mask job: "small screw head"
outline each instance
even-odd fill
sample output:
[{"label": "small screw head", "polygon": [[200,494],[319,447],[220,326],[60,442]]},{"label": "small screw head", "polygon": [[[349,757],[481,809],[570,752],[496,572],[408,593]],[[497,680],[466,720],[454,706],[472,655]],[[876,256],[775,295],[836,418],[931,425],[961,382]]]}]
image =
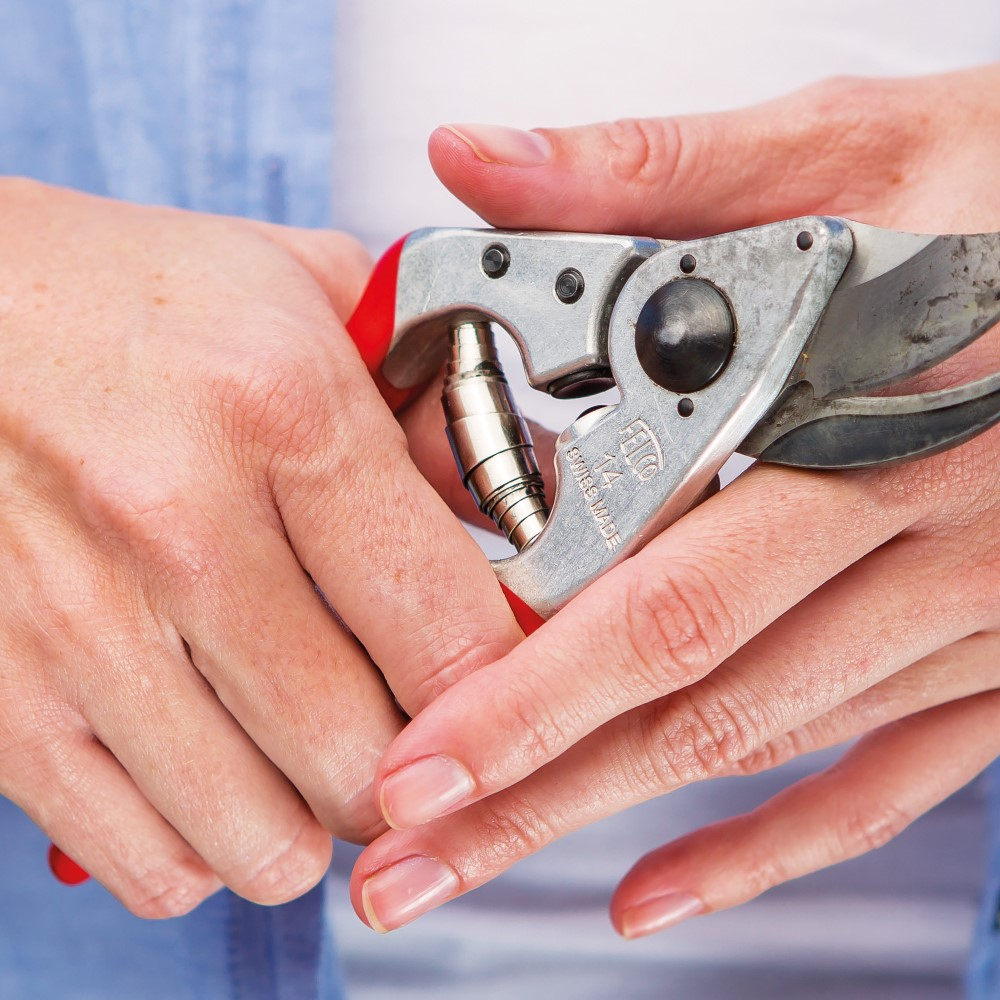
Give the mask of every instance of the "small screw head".
[{"label": "small screw head", "polygon": [[693,413],[695,408],[694,403],[690,398],[685,397],[678,401],[677,409],[680,416],[685,418],[690,417]]},{"label": "small screw head", "polygon": [[510,257],[506,247],[500,244],[493,244],[484,251],[481,260],[481,267],[485,275],[490,278],[501,278],[507,271],[510,264]]},{"label": "small screw head", "polygon": [[685,274],[690,274],[695,271],[697,264],[696,258],[692,254],[684,254],[680,260],[680,270]]},{"label": "small screw head", "polygon": [[562,302],[568,304],[574,303],[580,299],[584,291],[584,280],[580,272],[573,268],[566,268],[556,278],[554,290],[557,298]]},{"label": "small screw head", "polygon": [[813,246],[814,238],[810,232],[806,231],[802,231],[797,235],[796,244],[799,250],[804,251],[808,251]]}]

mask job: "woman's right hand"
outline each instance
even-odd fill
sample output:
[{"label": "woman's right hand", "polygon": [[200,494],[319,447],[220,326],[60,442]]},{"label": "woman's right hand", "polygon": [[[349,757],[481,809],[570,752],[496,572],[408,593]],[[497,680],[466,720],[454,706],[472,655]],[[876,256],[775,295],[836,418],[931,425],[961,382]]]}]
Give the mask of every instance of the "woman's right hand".
[{"label": "woman's right hand", "polygon": [[373,384],[342,324],[368,274],[368,258],[349,237],[121,204],[17,179],[0,181],[0,470],[0,791],[23,807],[54,841],[139,915],[182,914],[223,883],[250,899],[271,904],[297,896],[317,882],[327,867],[333,834],[364,842],[384,828],[371,792],[374,766],[404,720],[393,697],[412,715],[446,684],[509,650],[520,636],[488,564],[408,457],[404,436]]}]

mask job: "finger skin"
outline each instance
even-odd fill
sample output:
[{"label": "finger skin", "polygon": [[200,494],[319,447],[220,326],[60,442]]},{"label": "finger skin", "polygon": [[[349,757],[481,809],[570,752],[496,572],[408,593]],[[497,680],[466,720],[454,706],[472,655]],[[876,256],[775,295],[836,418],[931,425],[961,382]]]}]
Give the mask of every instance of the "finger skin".
[{"label": "finger skin", "polygon": [[[187,913],[223,885],[218,876],[150,804],[115,758],[90,736],[78,716],[74,724],[69,720],[61,739],[31,744],[31,749],[19,755],[17,769],[7,766],[0,781],[0,791],[18,805],[65,852],[110,891],[133,913],[144,918],[167,918]],[[39,797],[38,787],[45,787],[49,794]]]},{"label": "finger skin", "polygon": [[[199,739],[208,740],[214,729],[221,743],[238,736],[228,732],[233,720],[249,739],[243,757],[266,755],[255,766],[255,779],[233,784],[243,800],[260,800],[259,822],[243,824],[258,835],[286,811],[286,823],[302,810],[302,797],[319,822],[342,839],[366,843],[385,828],[371,792],[374,767],[392,738],[401,730],[403,719],[383,679],[359,644],[334,618],[281,535],[238,510],[228,510],[224,496],[217,500],[225,524],[236,531],[219,535],[211,545],[218,553],[215,563],[231,570],[224,581],[210,573],[193,585],[171,589],[157,602],[157,610],[174,623],[189,650],[192,663],[232,718],[205,727]],[[232,859],[251,869],[263,842],[239,851],[241,838],[235,830],[230,838]],[[198,713],[181,710],[161,731],[183,733],[193,726]],[[224,753],[212,770],[212,783],[222,785]],[[211,796],[198,801],[203,815],[212,815]],[[255,538],[255,545],[234,547],[231,538]],[[283,839],[275,829],[275,843]]]},{"label": "finger skin", "polygon": [[[471,780],[474,799],[520,778],[612,715],[665,692],[663,686],[635,687],[647,646],[639,634],[644,627],[669,653],[653,659],[678,688],[699,679],[788,607],[766,608],[761,588],[794,587],[783,595],[793,601],[914,522],[900,521],[883,535],[850,517],[868,537],[847,537],[842,552],[831,553],[824,579],[806,582],[810,570],[793,560],[818,563],[828,557],[822,543],[810,549],[807,541],[820,523],[832,528],[845,513],[817,504],[808,520],[788,520],[770,535],[768,525],[722,522],[718,531],[748,534],[750,546],[719,553],[706,522],[703,544],[670,548],[663,539],[685,537],[685,529],[669,530],[625,566],[612,571],[511,657],[505,658],[459,693],[450,692],[396,741],[385,760],[380,780],[422,755],[456,760],[455,789]],[[432,139],[431,156],[455,191],[494,222],[547,228],[576,227],[633,231],[641,216],[656,235],[687,235],[686,211],[714,229],[713,210],[722,229],[754,222],[730,189],[758,193],[769,217],[835,208],[830,198],[867,195],[870,178],[883,224],[894,210],[883,198],[900,154],[917,168],[928,153],[927,132],[897,112],[910,99],[937,108],[964,88],[1000,78],[1000,67],[984,70],[919,81],[840,81],[742,112],[626,128],[622,134],[601,126],[545,134],[553,148],[548,162],[522,167],[500,162],[450,129]],[[933,463],[881,481],[913,492],[917,504],[926,491],[942,490],[947,467]],[[494,754],[477,747],[471,732],[463,742],[460,723],[490,698],[490,714],[476,734],[492,733]],[[427,809],[414,808],[409,815],[384,785],[379,793],[389,821],[402,826],[428,819]],[[720,155],[728,167],[704,175],[660,149],[679,136],[684,154],[703,164]],[[637,142],[640,151],[660,151],[632,176],[615,174],[616,157],[632,155]],[[863,151],[872,172],[843,185],[844,163]],[[795,181],[775,189],[751,182],[773,175],[779,162],[790,168]],[[957,468],[980,468],[971,473],[984,490],[983,454],[973,449]],[[908,202],[939,212],[940,204],[907,191]],[[558,665],[573,650],[573,683]],[[894,504],[884,497],[872,501],[883,517]],[[759,568],[736,586],[740,564]],[[787,585],[776,582],[790,556]],[[504,214],[507,193],[519,214]],[[854,134],[863,105],[865,132]],[[449,152],[443,161],[435,151],[439,140]],[[780,498],[772,516],[787,517]],[[641,665],[635,672],[622,661],[631,658]],[[514,696],[487,693],[486,684]],[[456,793],[447,799],[453,809],[461,800]],[[783,471],[772,482],[792,482]],[[797,168],[804,148],[809,162]],[[941,475],[938,488],[928,481]]]},{"label": "finger skin", "polygon": [[982,219],[1000,215],[1000,196],[985,185],[982,196],[968,202],[956,198],[952,177],[969,173],[976,176],[1000,155],[996,130],[979,127],[1000,112],[1000,68],[993,66],[938,76],[898,80],[834,79],[755,107],[714,114],[621,121],[567,129],[539,129],[553,149],[547,162],[523,167],[496,161],[472,133],[466,138],[460,125],[437,129],[428,143],[432,166],[448,188],[490,223],[498,227],[604,232],[686,239],[812,214],[833,214],[910,231],[981,231]]},{"label": "finger skin", "polygon": [[[435,822],[382,836],[358,861],[354,891],[404,857],[432,857],[447,865],[455,875],[454,896],[494,877],[517,860],[576,828],[692,781],[724,775],[758,771],[815,748],[814,741],[839,742],[906,715],[966,694],[993,689],[997,683],[996,631],[962,641],[909,667],[910,678],[892,674],[918,657],[925,643],[941,641],[950,628],[969,631],[986,615],[996,624],[998,611],[977,565],[966,566],[968,589],[948,594],[954,605],[928,606],[915,566],[945,578],[951,571],[928,560],[926,541],[886,546],[808,597],[702,681],[615,718],[519,783]],[[395,919],[369,904],[364,911],[388,928]],[[946,664],[951,676],[938,688],[933,681]],[[426,779],[419,789],[429,801],[436,801]],[[846,694],[865,691],[841,706]]]},{"label": "finger skin", "polygon": [[[465,803],[516,783],[615,716],[698,681],[787,609],[870,549],[888,540],[919,515],[919,502],[883,503],[870,477],[833,478],[761,468],[744,477],[664,532],[637,555],[606,574],[511,654],[446,691],[398,736],[382,762],[376,786],[389,823],[406,827],[433,817],[420,814],[420,803],[401,790],[405,766],[423,758],[454,759],[474,781]],[[840,523],[857,524],[849,538],[841,541]],[[758,565],[768,569],[745,578],[742,570]]]},{"label": "finger skin", "polygon": [[[707,530],[700,548],[668,550],[658,570],[644,558],[657,541],[633,562],[646,570],[647,580],[628,581],[622,568],[613,571],[508,659],[451,689],[400,737],[385,762],[380,796],[388,818],[413,826],[509,785],[510,787],[443,820],[386,835],[362,859],[353,889],[356,908],[386,929],[417,915],[410,909],[392,909],[394,887],[405,871],[420,871],[424,884],[411,886],[430,906],[492,876],[499,869],[576,825],[621,807],[609,776],[629,770],[628,754],[613,740],[602,755],[601,730],[616,711],[627,710],[665,693],[649,680],[659,665],[659,682],[687,690],[788,608],[765,609],[773,591],[796,601],[903,531],[935,537],[934,519],[967,527],[977,519],[985,527],[960,535],[956,554],[977,556],[977,544],[995,548],[995,478],[988,486],[983,473],[989,448],[967,450],[954,467],[970,476],[949,479],[956,501],[928,500],[921,510],[912,509],[881,536],[861,519],[832,506],[814,507],[809,523],[788,518],[783,503],[759,505],[787,529],[757,550],[755,539],[767,535],[767,526],[736,526],[719,517],[715,539],[743,535],[743,549],[720,555]],[[988,229],[1000,212],[991,181],[974,213],[957,204],[939,178],[948,178],[958,161],[942,166],[937,145],[952,127],[930,111],[952,110],[957,89],[977,94],[979,81],[996,80],[997,68],[923,82],[836,84],[765,108],[719,117],[620,124],[566,132],[544,131],[531,146],[530,164],[493,155],[483,134],[457,127],[435,134],[430,153],[443,180],[495,225],[690,236],[820,211],[867,219],[883,226],[941,231]],[[662,620],[649,621],[645,633],[649,645],[667,651],[665,658],[645,652],[634,623],[624,632],[600,605],[613,606],[612,580],[626,610],[655,606],[654,592],[667,602]],[[922,496],[921,477],[948,479],[944,465],[924,465],[917,474],[885,477],[886,493],[872,504],[884,517],[907,492],[917,508]],[[976,626],[944,617],[928,622],[926,639],[908,651],[917,657]],[[996,162],[995,134],[979,147],[967,116],[959,130],[986,163]],[[946,604],[971,594],[952,566],[940,585],[948,590]],[[849,679],[812,708],[821,712],[860,689]],[[820,525],[841,529],[808,552],[799,537]],[[972,570],[987,570],[981,586],[995,594],[996,559],[972,562]],[[556,646],[573,667],[576,687],[564,685],[556,661]],[[806,586],[809,570],[783,560],[785,554],[816,568],[825,562],[827,575]],[[407,755],[396,756],[414,733],[433,732]],[[708,738],[703,747],[709,760],[730,755]],[[751,567],[742,591],[732,584],[739,564]],[[636,666],[633,673],[621,666],[623,646]],[[493,702],[476,712],[487,700],[486,677],[492,676]],[[472,732],[489,734],[478,752]],[[868,670],[870,684],[885,676],[884,670]],[[731,691],[737,671],[719,678]],[[694,777],[714,773],[710,766],[692,771]],[[404,763],[422,765],[405,777]]]},{"label": "finger skin", "polygon": [[1000,753],[1000,734],[996,722],[1000,708],[1000,692],[994,691],[923,712],[868,736],[827,771],[795,784],[750,813],[701,829],[644,857],[624,878],[613,898],[611,910],[613,925],[625,938],[643,936],[678,922],[677,896],[690,897],[704,904],[698,913],[736,906],[776,885],[875,849],[902,832],[911,822],[972,779]]},{"label": "finger skin", "polygon": [[[66,818],[106,837],[108,823],[125,822],[113,840],[120,841],[132,826],[141,843],[157,835],[163,849],[197,858],[198,867],[246,897],[265,903],[282,902],[307,890],[323,876],[329,864],[331,840],[295,790],[225,708],[189,659],[180,637],[135,596],[137,575],[111,557],[115,541],[107,535],[101,548],[87,543],[46,510],[40,496],[32,517],[10,518],[7,505],[0,504],[0,579],[20,581],[17,590],[7,588],[0,642],[0,784],[8,782],[17,801],[58,831],[59,845],[80,863],[100,846],[80,839],[51,809],[53,801],[65,809],[72,799],[75,812]],[[178,899],[206,883],[189,862],[179,865],[172,893]],[[124,873],[98,858],[98,870],[134,903],[138,889],[123,882]],[[88,776],[97,786],[93,802],[76,785],[78,759],[92,762]],[[99,799],[113,783],[128,800],[120,808]],[[154,810],[161,820],[152,826],[148,814]],[[87,814],[100,808],[107,812],[96,819]],[[41,781],[37,773],[43,767],[52,772]]]},{"label": "finger skin", "polygon": [[[396,826],[415,826],[412,830],[384,835],[359,861],[354,892],[404,857],[435,857],[454,873],[454,894],[485,882],[520,858],[577,827],[690,781],[741,771],[746,755],[759,748],[767,766],[767,742],[825,712],[945,642],[998,622],[991,573],[997,569],[987,548],[971,561],[963,550],[938,549],[920,534],[882,546],[791,609],[754,640],[721,656],[722,667],[679,683],[671,664],[660,665],[660,698],[645,692],[632,711],[606,722],[618,709],[601,714],[603,725],[571,746],[590,704],[569,702],[554,675],[535,690],[511,682],[496,684],[488,712],[468,701],[450,720],[446,733],[418,759],[433,764],[433,777],[443,780],[442,760],[460,761],[467,781],[461,801],[441,795],[424,773],[413,790],[404,793],[399,811],[391,773],[382,786],[383,807]],[[761,517],[776,514],[774,484],[783,473],[759,468],[719,497],[713,517],[704,507],[675,526],[680,534],[702,515],[713,528],[715,544],[694,527],[702,560],[714,567],[736,564],[711,549],[721,537],[759,538],[765,548],[742,552],[749,565],[760,559],[756,596],[774,594],[791,581],[790,565],[814,565],[829,557],[828,542],[818,547],[824,558],[782,561],[791,538],[829,516],[841,557],[844,524],[861,531],[862,511],[840,512],[825,490],[842,479],[814,480],[816,510],[803,503],[801,525],[790,524],[780,546],[765,538],[762,524],[741,532],[728,529],[722,507],[730,500],[741,513],[754,508],[752,489],[769,495],[772,506],[759,508]],[[539,733],[539,719],[550,722],[555,739],[530,744],[548,764],[533,775],[515,770],[518,783],[442,820],[419,827],[404,810],[432,806],[444,814],[495,789],[483,780],[505,766],[518,766],[524,732]],[[417,732],[444,704],[481,679],[476,676],[445,695],[407,730]],[[451,752],[464,730],[469,738],[462,746],[467,752],[478,734],[490,734],[471,759]],[[508,727],[489,728],[507,696],[516,700]],[[958,579],[962,585],[939,591],[922,586],[924,572],[934,579]],[[634,691],[636,680],[623,674],[610,678],[613,692]],[[648,657],[637,651],[628,668],[649,676]],[[616,669],[611,649],[592,657],[607,672]],[[370,903],[365,912],[388,928],[394,921]],[[577,676],[587,663],[567,658],[560,669]],[[935,703],[925,690],[915,711]],[[536,640],[530,639],[511,659],[519,660]],[[717,607],[726,605],[726,594],[716,593]],[[800,752],[800,744],[791,737],[792,752]],[[743,587],[744,606],[753,588]]]},{"label": "finger skin", "polygon": [[[400,714],[370,653],[383,662],[411,708],[458,675],[511,648],[521,636],[488,564],[407,456],[402,431],[378,394],[341,322],[359,292],[368,265],[351,240],[121,203],[6,178],[0,188],[9,237],[4,244],[3,336],[0,340],[0,519],[7,556],[0,582],[5,608],[23,611],[0,622],[0,653],[12,656],[0,693],[0,779],[67,853],[140,911],[146,906],[138,882],[151,870],[156,889],[177,897],[165,910],[192,906],[223,879],[251,898],[274,903],[303,892],[321,876],[330,855],[330,831],[368,840],[382,826],[368,790],[375,761],[400,724]],[[94,779],[92,797],[70,795],[71,777],[30,781],[35,743],[48,738],[65,754],[58,725],[69,712],[123,777]],[[27,656],[19,639],[25,630],[58,656]],[[314,590],[317,583],[353,631],[350,636]],[[167,856],[177,859],[177,883],[166,884]],[[144,866],[141,854],[159,851],[159,862]],[[438,589],[426,587],[428,573],[444,581]],[[141,851],[122,848],[133,835]],[[29,698],[37,681],[46,696]],[[113,843],[117,861],[99,845]]]},{"label": "finger skin", "polygon": [[352,383],[337,405],[330,402],[330,392],[312,392],[308,405],[320,408],[307,421],[317,430],[287,447],[272,471],[273,492],[290,542],[300,562],[379,667],[405,711],[416,715],[442,688],[511,650],[522,636],[485,556],[410,459],[402,430],[394,422],[366,372],[341,373],[336,381]]},{"label": "finger skin", "polygon": [[1000,635],[996,632],[979,632],[939,650],[887,678],[819,717],[773,740],[723,770],[722,774],[756,774],[808,753],[836,746],[880,727],[933,707],[1000,688]]}]

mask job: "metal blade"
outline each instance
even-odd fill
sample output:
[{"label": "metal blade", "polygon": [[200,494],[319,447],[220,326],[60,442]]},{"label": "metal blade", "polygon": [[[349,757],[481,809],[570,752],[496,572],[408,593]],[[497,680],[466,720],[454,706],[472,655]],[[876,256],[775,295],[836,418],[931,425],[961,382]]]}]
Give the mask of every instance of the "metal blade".
[{"label": "metal blade", "polygon": [[1000,319],[1000,235],[916,236],[849,222],[856,250],[801,358],[795,377],[810,382],[817,398],[842,398],[891,384],[929,368],[969,344]]},{"label": "metal blade", "polygon": [[858,468],[923,458],[963,443],[1000,421],[1000,372],[970,384],[911,396],[858,398],[827,401],[808,398],[801,391],[788,405],[791,427],[786,433],[775,430],[769,441],[759,427],[739,450],[745,454],[758,455],[762,461],[808,468]]}]

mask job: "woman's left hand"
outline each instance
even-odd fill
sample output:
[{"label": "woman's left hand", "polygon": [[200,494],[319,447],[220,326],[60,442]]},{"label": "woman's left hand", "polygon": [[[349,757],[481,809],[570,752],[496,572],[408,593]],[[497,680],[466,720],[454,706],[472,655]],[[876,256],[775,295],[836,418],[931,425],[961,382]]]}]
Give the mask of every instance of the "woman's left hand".
[{"label": "woman's left hand", "polygon": [[[597,581],[516,650],[444,691],[391,745],[376,783],[384,816],[394,826],[360,856],[353,884],[354,906],[377,929],[391,929],[495,876],[517,860],[573,829],[689,782],[769,767],[798,754],[868,733],[838,765],[784,792],[754,812],[695,833],[646,857],[626,876],[612,904],[614,924],[626,937],[646,934],[694,914],[735,905],[780,882],[872,849],[970,779],[1000,752],[1000,429],[951,452],[907,466],[835,475],[758,466]],[[844,215],[901,229],[940,231],[1000,229],[994,169],[1000,158],[998,131],[980,125],[1000,121],[1000,69],[909,81],[837,81],[740,113],[529,134],[441,131],[432,141],[432,156],[445,181],[495,225],[689,236],[813,213]],[[949,365],[948,379],[963,381],[1000,369],[1000,338],[994,332]]]}]

